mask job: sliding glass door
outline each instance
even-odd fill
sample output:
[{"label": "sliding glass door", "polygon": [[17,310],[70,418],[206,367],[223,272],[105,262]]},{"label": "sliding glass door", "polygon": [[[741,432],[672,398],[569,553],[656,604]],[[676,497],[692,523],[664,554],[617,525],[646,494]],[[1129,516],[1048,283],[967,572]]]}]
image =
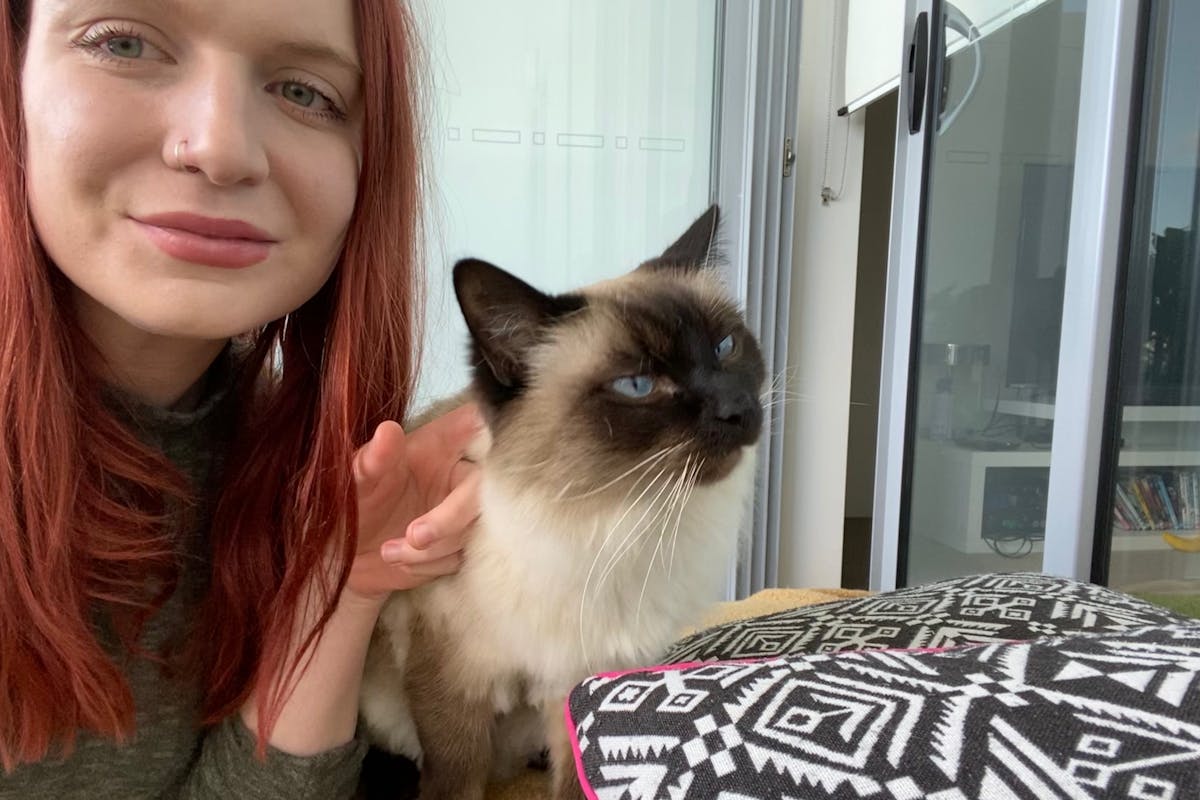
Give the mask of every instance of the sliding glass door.
[{"label": "sliding glass door", "polygon": [[1085,4],[1053,0],[1039,5],[945,59],[941,77],[945,88],[933,121],[919,295],[919,322],[914,363],[915,398],[911,493],[902,561],[909,584],[971,572],[1040,568],[1044,534],[1064,281],[1076,148]]},{"label": "sliding glass door", "polygon": [[1097,491],[1123,170],[1137,3],[1054,0],[1019,2],[929,0],[908,3],[909,72],[902,79],[885,351],[871,586],[885,589],[970,573],[1029,570],[1089,577]]},{"label": "sliding glass door", "polygon": [[1200,241],[1200,53],[1194,43],[1200,28],[1200,4],[1179,0],[1166,0],[1149,5],[1143,76],[1137,90],[1142,111],[1135,131],[1134,176],[1128,199],[1127,242],[1113,373],[1107,456],[1101,489],[1095,568],[1098,577],[1111,585],[1167,603],[1188,603],[1200,611]]}]

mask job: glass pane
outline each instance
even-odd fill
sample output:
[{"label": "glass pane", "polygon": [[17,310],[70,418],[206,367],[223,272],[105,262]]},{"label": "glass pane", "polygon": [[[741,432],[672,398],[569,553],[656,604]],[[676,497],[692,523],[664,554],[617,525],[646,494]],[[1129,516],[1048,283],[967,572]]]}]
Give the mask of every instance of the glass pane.
[{"label": "glass pane", "polygon": [[973,25],[984,33],[971,43],[952,36],[942,117],[931,155],[919,307],[915,418],[909,513],[902,530],[901,583],[914,584],[944,577],[989,571],[1040,570],[1045,516],[1080,86],[1085,6],[1080,0],[1011,4],[1010,14],[972,19],[988,4],[955,1],[963,16],[950,21],[968,33]]},{"label": "glass pane", "polygon": [[1137,155],[1139,166],[1134,183],[1118,396],[1122,416],[1120,449],[1112,484],[1110,585],[1170,602],[1193,602],[1193,614],[1200,610],[1200,329],[1200,250],[1197,246],[1200,174],[1200,58],[1193,35],[1200,29],[1200,3],[1176,0],[1151,4],[1146,74]]},{"label": "glass pane", "polygon": [[493,262],[546,291],[563,291],[624,272],[670,243],[708,204],[710,199],[717,0],[606,0],[508,0],[502,3],[446,0],[425,5],[424,26],[433,86],[430,128],[432,199],[428,229],[428,299],[426,360],[421,395],[432,398],[461,388],[466,382],[465,333],[448,274],[455,260],[469,255]]}]

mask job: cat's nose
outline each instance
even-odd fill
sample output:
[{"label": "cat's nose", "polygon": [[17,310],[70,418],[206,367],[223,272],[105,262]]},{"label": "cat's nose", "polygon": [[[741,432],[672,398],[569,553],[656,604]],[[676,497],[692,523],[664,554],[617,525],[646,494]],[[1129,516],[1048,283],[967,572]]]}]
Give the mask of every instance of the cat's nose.
[{"label": "cat's nose", "polygon": [[751,391],[724,391],[714,398],[710,410],[712,421],[721,432],[721,438],[735,441],[739,444],[747,444],[753,441],[758,435],[762,420],[762,409],[757,397]]},{"label": "cat's nose", "polygon": [[718,398],[714,411],[714,417],[721,422],[740,426],[745,419],[757,409],[757,404],[749,394],[744,392],[733,395],[726,395]]}]

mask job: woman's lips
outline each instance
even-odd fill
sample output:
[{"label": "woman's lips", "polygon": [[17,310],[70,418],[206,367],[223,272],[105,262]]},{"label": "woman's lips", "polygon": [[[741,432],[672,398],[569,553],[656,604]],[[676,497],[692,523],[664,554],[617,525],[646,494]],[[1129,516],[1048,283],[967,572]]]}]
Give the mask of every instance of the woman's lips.
[{"label": "woman's lips", "polygon": [[225,220],[184,213],[171,213],[132,218],[154,245],[168,255],[186,262],[221,268],[244,268],[258,263],[268,258],[272,246],[278,243],[262,230],[239,220]]}]

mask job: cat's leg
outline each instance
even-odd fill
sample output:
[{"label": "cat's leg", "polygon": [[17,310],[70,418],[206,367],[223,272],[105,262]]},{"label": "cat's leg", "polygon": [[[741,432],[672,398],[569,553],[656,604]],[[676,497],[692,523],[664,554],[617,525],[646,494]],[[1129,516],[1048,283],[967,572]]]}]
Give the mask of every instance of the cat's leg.
[{"label": "cat's leg", "polygon": [[492,781],[507,781],[528,767],[544,771],[549,769],[549,755],[546,749],[545,729],[540,708],[524,705],[520,705],[497,717],[494,732],[493,765],[491,777]]},{"label": "cat's leg", "polygon": [[495,718],[491,703],[477,693],[469,693],[453,683],[443,649],[433,636],[424,635],[419,625],[414,629],[412,649],[409,654],[406,680],[410,706],[419,736],[423,756],[420,780],[420,800],[483,800],[492,760],[492,743]]},{"label": "cat's leg", "polygon": [[543,716],[549,746],[552,775],[552,800],[587,800],[579,783],[573,746],[567,728],[562,701],[547,703],[544,709]]},{"label": "cat's leg", "polygon": [[420,761],[420,745],[404,687],[406,664],[411,643],[411,608],[405,593],[398,592],[388,601],[380,615],[365,659],[359,706],[362,729],[369,744],[387,753],[402,755],[413,761]]}]

